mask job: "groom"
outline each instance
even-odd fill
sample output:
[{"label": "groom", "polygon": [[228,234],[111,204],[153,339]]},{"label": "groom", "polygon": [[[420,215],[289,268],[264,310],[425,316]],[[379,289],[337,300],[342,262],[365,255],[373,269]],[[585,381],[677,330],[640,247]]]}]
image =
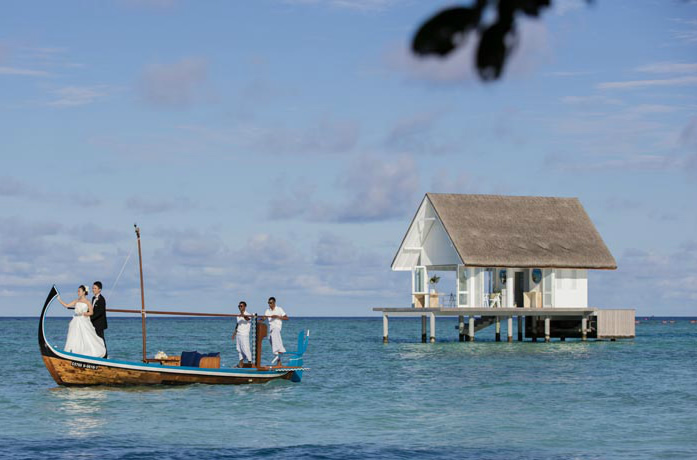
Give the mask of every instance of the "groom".
[{"label": "groom", "polygon": [[[104,345],[106,349],[106,342],[104,338],[104,330],[107,329],[106,301],[103,295],[101,295],[102,285],[101,281],[95,281],[92,288],[92,291],[94,295],[92,299],[93,313],[91,317],[91,321],[95,329],[97,335],[104,340]],[[106,354],[105,352],[104,358],[108,358],[108,349]]]}]

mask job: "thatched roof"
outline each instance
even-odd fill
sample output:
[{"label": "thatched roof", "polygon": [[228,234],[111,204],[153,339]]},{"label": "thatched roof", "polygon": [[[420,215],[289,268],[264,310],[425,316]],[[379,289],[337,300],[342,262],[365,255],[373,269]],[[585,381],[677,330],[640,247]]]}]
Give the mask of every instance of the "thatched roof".
[{"label": "thatched roof", "polygon": [[446,194],[429,194],[425,197],[430,201],[462,260],[465,265],[486,267],[616,269],[616,262],[577,198],[532,197],[514,196]]}]

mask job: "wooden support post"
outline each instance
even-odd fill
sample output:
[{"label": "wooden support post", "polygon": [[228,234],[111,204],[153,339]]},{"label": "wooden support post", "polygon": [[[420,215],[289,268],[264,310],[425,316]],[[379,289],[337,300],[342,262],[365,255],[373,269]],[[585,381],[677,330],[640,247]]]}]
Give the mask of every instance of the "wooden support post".
[{"label": "wooden support post", "polygon": [[550,325],[551,321],[549,316],[546,316],[544,320],[544,324],[545,342],[548,343],[550,342]]},{"label": "wooden support post", "polygon": [[458,316],[458,324],[459,342],[464,342],[465,338],[465,330],[464,317],[465,316],[462,315]]},{"label": "wooden support post", "polygon": [[495,320],[495,341],[500,343],[501,339],[501,330],[500,317],[496,315]]},{"label": "wooden support post", "polygon": [[383,343],[388,343],[388,316],[385,314],[383,314]]},{"label": "wooden support post", "polygon": [[582,340],[582,341],[586,341],[587,339],[587,319],[584,315],[582,318],[581,324]]},{"label": "wooden support post", "polygon": [[510,316],[507,319],[507,341],[512,343],[513,339],[513,318],[514,317]]},{"label": "wooden support post", "polygon": [[421,315],[421,339],[422,343],[426,343],[427,341],[427,319],[425,315]]},{"label": "wooden support post", "polygon": [[263,321],[258,321],[258,317],[255,316],[255,367],[261,367],[262,349],[263,339],[267,337],[268,331],[268,327]]},{"label": "wooden support post", "polygon": [[435,344],[436,340],[436,318],[435,313],[430,313],[430,342]]},{"label": "wooden support post", "polygon": [[538,318],[537,316],[533,316],[532,319],[533,323],[532,324],[532,342],[536,342],[537,340],[537,328]]},{"label": "wooden support post", "polygon": [[471,314],[468,319],[469,323],[469,328],[468,341],[473,342],[475,341],[475,333],[474,328],[475,330],[475,317]]},{"label": "wooden support post", "polygon": [[518,341],[521,342],[523,341],[523,325],[524,317],[518,314],[517,319],[517,329]]}]

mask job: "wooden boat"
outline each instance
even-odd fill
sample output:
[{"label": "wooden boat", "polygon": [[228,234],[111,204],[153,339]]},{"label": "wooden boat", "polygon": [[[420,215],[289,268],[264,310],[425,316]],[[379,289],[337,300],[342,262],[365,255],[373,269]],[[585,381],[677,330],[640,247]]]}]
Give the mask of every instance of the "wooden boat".
[{"label": "wooden boat", "polygon": [[[143,362],[99,358],[67,352],[53,346],[45,336],[44,323],[47,311],[58,293],[54,285],[49,292],[40,315],[38,334],[39,347],[45,366],[57,384],[67,386],[110,385],[177,385],[198,383],[205,384],[260,384],[275,380],[282,379],[300,382],[303,374],[303,356],[309,340],[309,331],[301,331],[298,336],[298,352],[283,354],[288,365],[281,367],[261,366],[261,355],[262,343],[267,334],[267,326],[261,321],[263,317],[254,316],[255,346],[255,362],[248,367],[238,368],[201,367],[185,366],[166,360],[148,359],[146,355],[145,338],[145,314],[172,314],[198,316],[239,316],[222,314],[146,311],[143,304],[141,310],[123,310],[107,309],[111,311],[141,313],[143,320]],[[140,229],[136,228],[140,254]],[[141,299],[143,299],[142,290],[142,260],[141,263]]]}]

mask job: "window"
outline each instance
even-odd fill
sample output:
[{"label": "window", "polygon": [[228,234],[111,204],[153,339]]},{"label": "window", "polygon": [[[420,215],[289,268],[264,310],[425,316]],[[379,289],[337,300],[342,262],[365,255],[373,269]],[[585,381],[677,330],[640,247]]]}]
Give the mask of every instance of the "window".
[{"label": "window", "polygon": [[413,277],[413,293],[426,293],[426,268],[422,266],[418,266],[414,268]]}]

